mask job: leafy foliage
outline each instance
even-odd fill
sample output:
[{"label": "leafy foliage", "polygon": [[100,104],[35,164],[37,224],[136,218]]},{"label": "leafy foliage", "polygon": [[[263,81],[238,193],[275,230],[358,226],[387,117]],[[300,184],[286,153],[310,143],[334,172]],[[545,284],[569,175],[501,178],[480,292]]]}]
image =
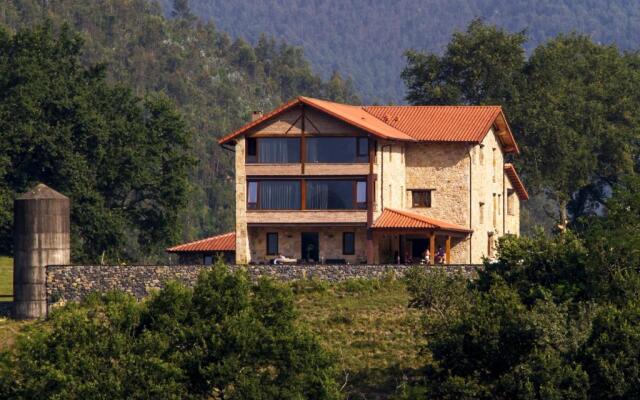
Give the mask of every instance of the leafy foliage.
[{"label": "leafy foliage", "polygon": [[[181,236],[174,241],[184,241],[230,230],[233,225],[235,201],[232,182],[234,177],[232,153],[219,147],[216,140],[248,121],[253,110],[268,110],[298,95],[315,96],[347,102],[356,101],[350,81],[337,74],[327,83],[313,73],[301,50],[265,36],[253,46],[242,40],[233,40],[226,34],[215,29],[214,24],[198,22],[191,17],[187,1],[177,1],[167,5],[175,12],[172,19],[165,18],[157,3],[146,0],[114,0],[90,2],[80,0],[22,1],[0,0],[0,24],[12,32],[42,24],[43,18],[50,19],[54,32],[66,22],[82,36],[84,43],[80,57],[85,68],[103,63],[108,82],[126,85],[139,97],[161,92],[173,101],[182,115],[187,129],[194,133],[189,140],[189,155],[199,161],[189,172],[187,203],[175,225]],[[106,231],[124,222],[101,223]],[[0,206],[0,215],[11,210]],[[0,229],[7,230],[7,223],[0,223]],[[4,163],[0,154],[0,173]],[[5,201],[0,195],[0,205]]]},{"label": "leafy foliage", "polygon": [[[186,201],[187,175],[192,162],[188,154],[190,133],[172,103],[163,95],[136,96],[127,88],[106,83],[104,67],[97,65],[85,67],[80,63],[82,39],[64,26],[58,34],[54,34],[51,26],[46,24],[31,30],[27,30],[11,35],[3,31],[0,35],[0,116],[0,146],[8,165],[1,172],[3,193],[0,199],[7,199],[30,188],[38,182],[44,182],[72,197],[74,256],[80,260],[95,260],[105,254],[110,259],[130,259],[157,251],[163,245],[176,239],[178,216]],[[12,223],[11,206],[8,201],[3,201],[1,220],[3,236],[0,241],[3,251],[7,251],[12,241],[8,234]]]},{"label": "leafy foliage", "polygon": [[[473,19],[480,17],[511,32],[527,31],[531,41],[527,46],[527,51],[560,33],[574,30],[590,34],[597,43],[615,43],[623,49],[637,49],[640,27],[637,23],[640,16],[640,4],[627,0],[611,0],[604,6],[599,1],[543,0],[433,0],[427,1],[397,0],[392,2],[357,0],[289,0],[285,2],[273,0],[243,0],[231,2],[222,0],[190,0],[194,14],[213,22],[220,28],[234,36],[256,43],[263,32],[303,47],[314,68],[327,78],[335,69],[354,79],[358,91],[367,102],[401,102],[406,91],[399,77],[403,67],[402,52],[410,48],[431,52],[440,52],[446,47],[450,37],[456,30],[463,30]],[[171,12],[174,0],[162,0],[165,10]]]},{"label": "leafy foliage", "polygon": [[47,330],[35,325],[21,336],[14,351],[3,354],[0,363],[0,395],[4,398],[142,398],[239,399],[326,399],[337,398],[332,359],[320,346],[316,337],[298,325],[291,291],[272,281],[263,280],[256,284],[251,284],[243,273],[231,274],[220,265],[201,275],[194,289],[188,289],[176,283],[171,284],[143,303],[138,303],[130,296],[120,293],[92,296],[81,304],[70,304],[52,314]]},{"label": "leafy foliage", "polygon": [[435,399],[473,398],[488,399],[620,399],[635,398],[639,395],[640,347],[637,340],[640,330],[640,310],[637,299],[640,292],[640,273],[637,262],[637,234],[639,180],[633,176],[615,186],[605,215],[583,219],[579,233],[567,232],[549,238],[541,233],[529,238],[506,237],[500,241],[498,262],[486,264],[477,281],[470,283],[455,277],[415,271],[408,283],[412,299],[410,304],[423,310],[422,334],[427,341],[423,349],[423,377],[421,382],[407,391],[406,398],[420,398],[425,395]]},{"label": "leafy foliage", "polygon": [[[402,75],[409,89],[407,99],[414,104],[502,104],[522,149],[522,155],[514,160],[522,173],[529,189],[554,201],[559,212],[556,217],[563,229],[569,216],[575,218],[598,211],[610,187],[626,175],[634,173],[638,150],[637,134],[640,128],[640,60],[637,54],[623,54],[615,47],[595,44],[587,37],[575,34],[561,35],[535,48],[529,60],[524,59],[524,45],[526,37],[523,33],[509,33],[475,19],[464,33],[455,33],[442,56],[411,51],[407,53],[408,64]],[[532,205],[540,207],[540,201]]]}]

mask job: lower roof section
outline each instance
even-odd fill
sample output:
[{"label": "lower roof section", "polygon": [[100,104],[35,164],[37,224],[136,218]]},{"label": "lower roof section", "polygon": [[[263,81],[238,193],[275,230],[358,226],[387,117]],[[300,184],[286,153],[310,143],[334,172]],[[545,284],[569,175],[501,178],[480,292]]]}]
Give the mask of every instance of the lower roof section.
[{"label": "lower roof section", "polygon": [[403,210],[385,208],[382,213],[374,223],[372,229],[383,230],[405,229],[414,230],[418,229],[437,230],[464,233],[471,233],[472,230],[456,224],[428,217],[415,213]]},{"label": "lower roof section", "polygon": [[164,251],[171,253],[184,252],[199,252],[222,251],[236,251],[236,236],[235,232],[230,232],[224,234],[210,237],[196,241],[183,244],[168,248]]}]

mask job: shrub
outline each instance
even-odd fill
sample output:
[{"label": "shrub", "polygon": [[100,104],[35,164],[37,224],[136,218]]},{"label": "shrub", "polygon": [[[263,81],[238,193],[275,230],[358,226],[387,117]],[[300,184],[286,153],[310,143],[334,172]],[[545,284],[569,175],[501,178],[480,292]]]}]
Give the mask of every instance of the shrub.
[{"label": "shrub", "polygon": [[169,284],[144,303],[138,303],[130,296],[117,292],[91,296],[81,304],[70,304],[54,312],[48,323],[35,325],[19,338],[15,350],[0,357],[0,398],[65,398],[250,399],[332,399],[337,397],[333,359],[321,347],[316,337],[298,325],[291,290],[267,279],[253,285],[243,273],[230,273],[221,265],[201,274],[194,289],[188,289],[176,283]]}]

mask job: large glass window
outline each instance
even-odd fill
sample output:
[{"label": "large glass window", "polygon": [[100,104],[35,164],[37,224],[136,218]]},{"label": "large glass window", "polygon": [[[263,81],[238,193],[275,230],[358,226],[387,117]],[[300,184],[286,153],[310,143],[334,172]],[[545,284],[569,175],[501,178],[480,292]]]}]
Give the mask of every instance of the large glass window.
[{"label": "large glass window", "polygon": [[300,181],[296,180],[286,181],[288,180],[275,180],[271,181],[259,181],[259,203],[260,209],[300,209],[301,203],[301,198]]},{"label": "large glass window", "polygon": [[247,142],[247,155],[246,159],[248,163],[300,163],[300,138],[250,138]]},{"label": "large glass window", "polygon": [[349,180],[312,180],[307,181],[306,204],[306,209],[354,209],[354,187],[355,181]]},{"label": "large glass window", "polygon": [[313,163],[351,163],[368,162],[368,139],[355,137],[309,137],[305,139],[306,143],[306,162]]}]

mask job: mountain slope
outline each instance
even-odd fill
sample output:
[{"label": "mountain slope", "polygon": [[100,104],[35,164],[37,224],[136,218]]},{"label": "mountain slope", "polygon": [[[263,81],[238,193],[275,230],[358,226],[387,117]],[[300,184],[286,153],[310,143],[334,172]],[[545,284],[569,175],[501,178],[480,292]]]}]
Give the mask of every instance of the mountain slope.
[{"label": "mountain slope", "polygon": [[[527,30],[530,37],[529,48],[559,33],[574,30],[591,35],[598,42],[615,44],[624,49],[637,49],[640,36],[640,2],[635,0],[389,0],[382,1],[362,0],[189,0],[193,12],[201,17],[215,22],[216,26],[236,37],[242,37],[254,43],[263,31],[295,45],[301,45],[315,69],[327,78],[335,68],[352,77],[357,88],[367,102],[401,101],[404,96],[404,88],[400,79],[400,73],[405,63],[402,53],[409,48],[439,52],[449,40],[452,31],[464,29],[473,18],[479,17],[512,31]],[[168,11],[174,0],[162,0]]]}]

